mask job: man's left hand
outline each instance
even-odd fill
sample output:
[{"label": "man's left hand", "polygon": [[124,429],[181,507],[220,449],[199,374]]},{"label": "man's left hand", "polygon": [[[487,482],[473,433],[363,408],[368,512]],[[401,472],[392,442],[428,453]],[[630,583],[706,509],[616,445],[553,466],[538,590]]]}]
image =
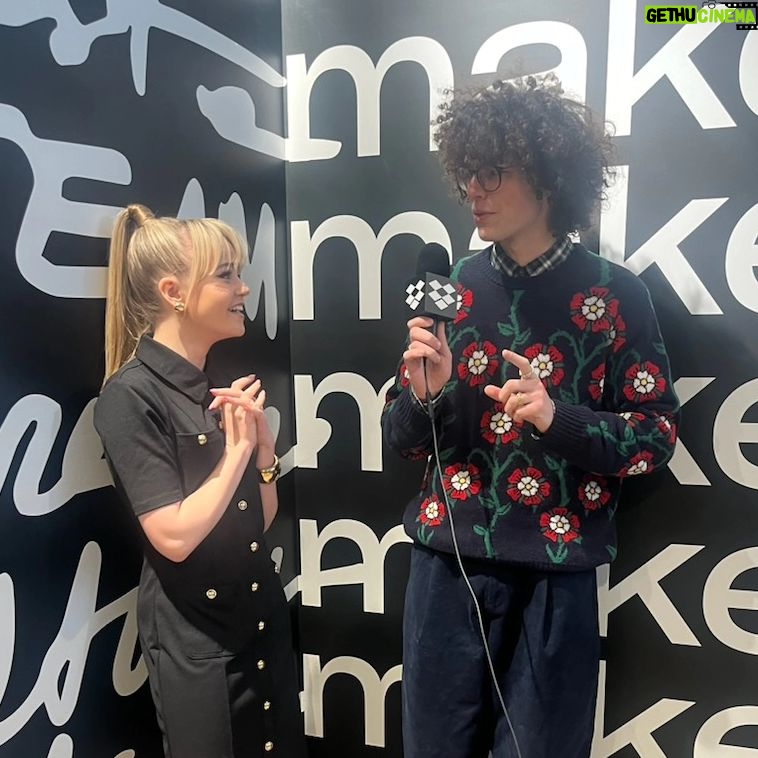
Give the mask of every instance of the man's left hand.
[{"label": "man's left hand", "polygon": [[501,387],[496,385],[487,385],[484,389],[485,394],[492,399],[503,404],[505,411],[515,422],[531,422],[540,433],[546,432],[552,423],[555,413],[555,406],[528,358],[509,350],[502,350],[502,356],[506,361],[515,365],[519,369],[520,379],[508,379]]}]

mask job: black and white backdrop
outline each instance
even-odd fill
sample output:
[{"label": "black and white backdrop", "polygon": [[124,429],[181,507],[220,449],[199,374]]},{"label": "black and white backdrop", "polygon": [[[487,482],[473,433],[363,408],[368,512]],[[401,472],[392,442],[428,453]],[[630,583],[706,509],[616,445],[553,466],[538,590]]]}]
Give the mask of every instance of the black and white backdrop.
[{"label": "black and white backdrop", "polygon": [[628,482],[619,516],[620,554],[610,570],[600,570],[600,627],[606,639],[593,757],[740,758],[758,754],[758,217],[758,35],[727,24],[650,25],[636,0],[511,2],[434,0],[215,0],[50,0],[0,3],[0,390],[0,756],[14,758],[158,758],[160,747],[136,639],[134,608],[139,556],[113,493],[90,417],[102,374],[104,268],[109,227],[119,208],[137,199],[165,214],[221,216],[248,236],[251,252],[248,336],[215,350],[212,367],[225,378],[255,369],[267,383],[286,473],[281,485],[282,508],[270,542],[292,605],[303,677],[303,702],[311,756],[400,756],[400,622],[409,548],[399,524],[402,508],[418,484],[419,468],[382,449],[378,417],[404,338],[403,288],[424,242],[439,241],[458,258],[481,246],[466,208],[458,204],[441,177],[428,125],[444,88],[554,69],[568,89],[614,122],[619,161],[617,186],[584,242],[639,274],[653,294],[684,408],[680,442],[670,466],[654,478]]}]

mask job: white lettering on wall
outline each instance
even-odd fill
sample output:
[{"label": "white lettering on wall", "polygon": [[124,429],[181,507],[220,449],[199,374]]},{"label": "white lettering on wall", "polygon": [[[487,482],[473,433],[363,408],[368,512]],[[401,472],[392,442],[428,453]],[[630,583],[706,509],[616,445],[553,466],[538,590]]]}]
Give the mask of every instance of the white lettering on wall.
[{"label": "white lettering on wall", "polygon": [[[429,84],[429,122],[433,118],[441,101],[443,90],[454,87],[454,76],[451,62],[443,46],[429,37],[409,37],[397,41],[384,51],[375,67],[365,50],[351,45],[341,45],[322,51],[307,69],[305,54],[288,55],[286,59],[288,131],[287,156],[288,161],[308,161],[330,159],[339,154],[343,143],[335,140],[310,138],[310,101],[313,88],[318,78],[327,71],[338,70],[347,72],[354,81],[357,107],[357,156],[380,155],[380,103],[382,82],[390,67],[402,62],[415,62],[425,70]],[[429,149],[434,150],[434,133],[430,128]]]},{"label": "white lettering on wall", "polygon": [[313,275],[316,253],[320,245],[328,239],[338,237],[347,239],[353,243],[358,257],[358,271],[359,315],[361,319],[381,319],[381,265],[383,252],[389,241],[397,235],[410,234],[417,236],[425,243],[436,242],[451,251],[450,237],[443,223],[432,215],[418,211],[408,211],[390,218],[376,235],[372,229],[363,219],[350,215],[341,215],[324,220],[311,235],[309,221],[295,221],[291,223],[293,320],[314,320],[314,304]]},{"label": "white lettering on wall", "polygon": [[389,669],[380,680],[375,668],[361,659],[349,656],[342,656],[332,659],[322,669],[320,656],[305,653],[303,658],[305,719],[305,734],[314,737],[324,737],[323,709],[323,692],[328,679],[334,675],[345,674],[355,678],[360,684],[364,697],[365,745],[380,747],[385,747],[385,702],[387,692],[391,686],[401,680],[402,665],[397,665]]},{"label": "white lettering on wall", "polygon": [[102,454],[102,445],[92,425],[92,418],[95,400],[88,403],[75,425],[64,451],[60,480],[46,492],[40,492],[42,478],[61,426],[62,416],[61,405],[44,395],[29,395],[22,398],[12,407],[0,426],[0,487],[5,481],[19,444],[29,428],[34,424],[34,431],[20,465],[13,487],[13,499],[18,512],[25,516],[42,516],[57,510],[77,494],[105,487],[113,482]]},{"label": "white lettering on wall", "polygon": [[598,591],[599,625],[601,636],[607,636],[608,617],[611,612],[633,597],[639,597],[672,644],[700,647],[699,642],[660,584],[661,580],[671,573],[703,549],[704,545],[689,545],[671,544],[614,586],[609,588],[609,568],[607,564],[598,568]]},{"label": "white lettering on wall", "polygon": [[752,705],[745,705],[725,709],[713,715],[703,724],[696,737],[694,745],[693,758],[756,758],[758,754],[758,748],[744,747],[722,744],[721,740],[732,730],[742,726],[758,726],[758,706]]},{"label": "white lettering on wall", "polygon": [[314,390],[312,375],[295,375],[294,379],[297,440],[295,455],[296,466],[304,468],[318,468],[318,453],[330,439],[332,430],[331,423],[317,416],[320,403],[328,394],[342,393],[354,398],[359,411],[362,471],[382,471],[382,447],[380,419],[386,393],[394,381],[394,377],[387,380],[378,393],[364,377],[350,372],[338,372],[324,378]]},{"label": "white lettering on wall", "polygon": [[[698,486],[710,486],[711,483],[696,462],[685,446],[682,440],[678,438],[676,444],[674,454],[667,465],[680,484]],[[714,381],[716,377],[682,377],[674,382],[674,387],[682,407],[697,394]]]},{"label": "white lettering on wall", "polygon": [[758,379],[753,379],[733,391],[722,404],[716,415],[713,431],[713,443],[716,460],[726,475],[736,482],[754,490],[758,490],[758,467],[745,456],[742,449],[743,444],[758,444],[758,423],[750,423],[742,420],[747,411],[758,402]]},{"label": "white lettering on wall", "polygon": [[758,69],[758,35],[746,33],[740,56],[738,75],[740,87],[745,103],[754,114],[758,115],[758,80],[754,74]]},{"label": "white lettering on wall", "polygon": [[607,59],[606,118],[615,124],[617,137],[631,135],[633,106],[665,76],[703,129],[734,127],[736,124],[690,57],[703,41],[720,26],[716,23],[698,23],[684,25],[645,63],[635,72],[635,37],[638,18],[642,17],[642,7],[634,0],[611,0],[608,33],[609,54]]},{"label": "white lettering on wall", "polygon": [[[339,519],[328,524],[319,533],[317,521],[302,518],[299,523],[300,529],[300,558],[301,574],[299,578],[299,586],[302,593],[303,606],[321,607],[321,589],[327,587],[359,584],[363,586],[363,610],[368,613],[384,613],[385,592],[384,581],[384,570],[387,553],[394,545],[411,542],[401,524],[390,529],[380,540],[367,524],[351,519]],[[363,562],[324,570],[321,566],[321,555],[327,543],[335,539],[347,539],[358,545]]]},{"label": "white lettering on wall", "polygon": [[[132,663],[138,641],[136,614],[136,588],[100,609],[96,610],[101,563],[101,552],[97,543],[89,542],[83,549],[59,631],[40,666],[38,678],[25,700],[17,709],[0,720],[0,745],[7,743],[26,726],[39,709],[44,706],[51,723],[57,726],[64,726],[73,714],[78,701],[89,649],[93,639],[101,630],[121,616],[125,616],[112,668],[112,683],[115,692],[122,696],[133,695],[146,680],[147,672],[141,655],[134,669]],[[0,666],[0,703],[4,699],[11,671],[15,645],[16,622],[13,583],[8,574],[0,574],[0,649],[4,657]]]},{"label": "white lettering on wall", "polygon": [[758,313],[758,280],[756,276],[758,272],[758,203],[748,210],[737,223],[730,236],[726,252],[725,267],[727,282],[735,298],[746,308]]},{"label": "white lettering on wall", "polygon": [[756,611],[758,607],[758,592],[751,590],[733,589],[732,584],[742,574],[758,567],[758,548],[752,547],[731,554],[722,559],[709,575],[704,586],[703,599],[704,617],[709,628],[716,638],[729,647],[749,655],[758,655],[758,635],[739,626],[732,617],[729,610],[738,609]]},{"label": "white lettering on wall", "polygon": [[16,242],[16,259],[19,271],[29,283],[44,293],[58,297],[90,298],[104,297],[106,289],[106,267],[57,265],[44,257],[48,240],[54,232],[91,237],[108,238],[116,216],[121,208],[67,200],[63,195],[63,184],[72,177],[128,186],[132,179],[131,166],[124,155],[108,148],[41,139],[32,134],[25,116],[14,107],[0,103],[0,137],[14,142],[24,151],[33,175],[33,186]]},{"label": "white lettering on wall", "polygon": [[668,280],[674,291],[693,315],[708,315],[723,313],[705,285],[684,256],[679,245],[726,202],[728,198],[708,198],[692,200],[633,253],[626,255],[626,227],[629,166],[619,166],[613,203],[602,212],[600,232],[600,246],[602,255],[625,266],[638,275],[654,263]]},{"label": "white lettering on wall", "polygon": [[271,86],[282,87],[286,83],[282,76],[262,59],[236,42],[190,16],[156,0],[140,0],[139,3],[107,2],[105,17],[89,23],[81,23],[68,2],[18,3],[7,3],[0,5],[0,25],[17,27],[27,25],[49,17],[56,22],[50,37],[50,50],[57,63],[62,66],[81,65],[88,59],[93,43],[103,37],[131,33],[129,49],[132,57],[132,70],[135,89],[139,95],[145,95],[147,79],[148,47],[151,29],[158,29],[188,41],[242,68]]},{"label": "white lettering on wall", "polygon": [[641,713],[608,735],[604,737],[606,680],[607,666],[606,661],[600,661],[598,696],[591,758],[609,758],[628,745],[634,748],[639,756],[646,758],[668,758],[654,738],[653,733],[693,706],[696,702],[666,698],[661,699]]},{"label": "white lettering on wall", "polygon": [[[548,71],[553,71],[560,80],[566,92],[584,102],[586,95],[587,63],[587,46],[579,30],[569,24],[556,21],[535,21],[526,23],[516,24],[500,30],[487,39],[476,53],[471,70],[471,74],[497,73],[499,61],[511,50],[534,44],[547,44],[556,47],[561,55],[561,64]],[[543,71],[534,73],[547,73]]]}]

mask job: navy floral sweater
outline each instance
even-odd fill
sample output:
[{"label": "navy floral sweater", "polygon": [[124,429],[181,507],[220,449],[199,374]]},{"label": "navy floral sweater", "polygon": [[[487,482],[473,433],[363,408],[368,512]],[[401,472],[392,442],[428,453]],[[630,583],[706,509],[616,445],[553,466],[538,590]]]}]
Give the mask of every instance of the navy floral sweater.
[{"label": "navy floral sweater", "polygon": [[[453,375],[435,406],[443,482],[431,458],[419,494],[408,504],[403,526],[413,540],[438,551],[453,552],[449,515],[442,488],[447,491],[461,554],[469,557],[547,569],[584,570],[612,560],[616,553],[615,514],[622,478],[658,470],[673,454],[680,406],[671,383],[668,359],[647,289],[629,270],[596,256],[577,243],[564,263],[537,276],[512,278],[491,267],[488,249],[459,261],[451,275],[459,290],[459,314],[446,330],[453,357]],[[501,359],[505,347],[528,357],[557,407],[554,420],[545,435],[536,435],[531,424],[515,424],[500,405],[483,394],[484,385],[518,377],[517,369]],[[427,413],[411,395],[405,365],[400,365],[395,384],[388,393],[382,419],[385,442],[405,457],[426,458],[432,455],[432,435]]]}]

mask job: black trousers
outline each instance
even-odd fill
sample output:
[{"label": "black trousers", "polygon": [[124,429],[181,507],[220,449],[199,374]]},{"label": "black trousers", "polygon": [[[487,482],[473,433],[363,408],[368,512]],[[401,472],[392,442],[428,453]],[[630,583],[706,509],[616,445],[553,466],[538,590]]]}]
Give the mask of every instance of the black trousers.
[{"label": "black trousers", "polygon": [[[597,594],[595,570],[572,573],[526,569],[463,561],[480,605],[496,674],[523,758],[589,758],[596,701],[600,645],[597,623]],[[472,600],[462,578],[454,556],[438,553],[414,544],[405,604],[403,666],[403,733],[405,758],[486,758],[491,749],[493,758],[516,758],[513,736],[493,688]]]},{"label": "black trousers", "polygon": [[260,758],[271,756],[301,758],[306,755],[298,693],[299,689],[289,626],[289,613],[283,591],[275,607],[267,610],[267,633],[254,638],[249,647],[235,654],[227,650],[187,621],[172,604],[153,576],[150,586],[140,586],[138,620],[141,646],[148,671],[150,688],[163,738],[165,758]]}]

